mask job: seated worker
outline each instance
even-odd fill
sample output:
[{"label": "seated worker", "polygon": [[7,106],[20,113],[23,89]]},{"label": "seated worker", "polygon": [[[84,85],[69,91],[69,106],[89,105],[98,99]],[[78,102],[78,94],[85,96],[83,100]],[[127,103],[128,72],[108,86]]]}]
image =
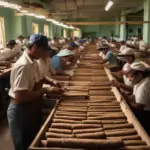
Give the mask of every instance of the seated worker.
[{"label": "seated worker", "polygon": [[131,87],[123,84],[116,81],[112,81],[112,85],[113,85],[119,88],[123,88],[128,89],[133,94],[126,99],[131,108],[135,114],[137,118],[143,126],[144,128],[150,136],[150,116],[150,91],[149,93],[150,85],[150,73],[147,69],[143,64],[139,62],[134,62],[136,63],[132,63],[130,67],[131,67],[131,70],[128,76],[129,76],[129,79],[134,83],[134,87]]},{"label": "seated worker", "polygon": [[84,43],[87,41],[83,40],[79,40],[78,42],[80,46],[79,45],[78,51],[81,52],[85,50],[85,48]]},{"label": "seated worker", "polygon": [[16,43],[17,43],[14,48],[14,50],[13,48],[14,53],[21,53],[23,46],[23,41],[25,38],[25,37],[21,35],[16,39]]},{"label": "seated worker", "polygon": [[7,44],[6,48],[0,51],[0,53],[4,56],[0,58],[0,60],[10,60],[14,58],[15,56],[14,51],[13,53],[13,49],[17,43],[16,44],[15,40],[10,40]]},{"label": "seated worker", "polygon": [[118,62],[116,56],[112,53],[113,52],[109,50],[109,46],[106,44],[104,44],[100,49],[99,47],[99,51],[103,51],[102,52],[105,56],[106,57],[101,59],[103,60],[99,63],[104,64],[108,62],[109,62],[109,65],[106,65],[107,69],[108,68],[113,72],[118,70],[119,69],[118,64]]},{"label": "seated worker", "polygon": [[52,67],[56,70],[56,74],[59,75],[69,75],[65,73],[65,68],[68,61],[69,63],[69,61],[73,54],[73,52],[67,49],[64,49],[62,50],[56,55],[52,57]]},{"label": "seated worker", "polygon": [[112,75],[117,78],[123,77],[123,80],[126,85],[134,86],[133,85],[133,83],[129,80],[128,75],[129,72],[131,68],[130,67],[131,64],[135,62],[136,62],[136,60],[134,54],[134,49],[128,48],[124,49],[120,54],[117,55],[123,57],[124,57],[126,62],[122,69],[122,71],[117,72],[113,72]]},{"label": "seated worker", "polygon": [[125,41],[120,41],[120,46],[121,44],[119,51],[120,53],[125,49],[127,48],[126,43]]}]

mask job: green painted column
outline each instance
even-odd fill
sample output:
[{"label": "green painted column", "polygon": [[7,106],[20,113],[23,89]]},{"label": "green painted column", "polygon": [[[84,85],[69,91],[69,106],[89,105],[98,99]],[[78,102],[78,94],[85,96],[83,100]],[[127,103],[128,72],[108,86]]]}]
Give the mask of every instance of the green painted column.
[{"label": "green painted column", "polygon": [[[120,40],[126,40],[126,25],[125,24],[121,24],[120,27]],[[126,18],[123,14],[120,19],[120,21],[126,21]]]},{"label": "green painted column", "polygon": [[[150,21],[150,0],[144,0],[144,21]],[[150,24],[144,24],[143,27],[143,38],[146,43],[150,44]]]},{"label": "green painted column", "polygon": [[[117,24],[115,26],[115,35],[114,35],[117,39],[120,35],[120,26],[121,25]],[[121,20],[119,18],[115,18],[116,23],[117,22]]]}]

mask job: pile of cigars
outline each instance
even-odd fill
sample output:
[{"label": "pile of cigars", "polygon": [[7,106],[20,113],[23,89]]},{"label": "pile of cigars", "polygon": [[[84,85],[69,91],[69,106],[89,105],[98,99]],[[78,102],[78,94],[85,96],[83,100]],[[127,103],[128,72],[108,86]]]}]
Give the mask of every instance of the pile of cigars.
[{"label": "pile of cigars", "polygon": [[103,66],[98,63],[99,59],[92,57],[91,50],[86,54],[85,54],[79,66],[75,71],[71,81],[68,82],[71,84],[67,87],[70,91],[64,95],[62,99],[58,103],[52,116],[48,129],[40,140],[40,144],[39,149],[42,150],[46,149],[47,150],[150,150],[150,146],[149,146],[142,140],[140,136],[134,128],[132,124],[128,122],[125,115],[121,109],[120,105],[115,96],[111,88],[108,84],[109,80],[107,76]]}]

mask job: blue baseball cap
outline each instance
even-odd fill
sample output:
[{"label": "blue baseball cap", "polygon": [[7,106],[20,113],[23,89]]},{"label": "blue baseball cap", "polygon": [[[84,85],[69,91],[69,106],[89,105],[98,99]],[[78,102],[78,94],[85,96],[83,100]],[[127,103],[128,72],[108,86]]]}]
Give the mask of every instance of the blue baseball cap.
[{"label": "blue baseball cap", "polygon": [[75,42],[71,42],[67,45],[73,47],[78,47],[78,46]]},{"label": "blue baseball cap", "polygon": [[41,34],[32,34],[30,37],[29,42],[31,42],[37,44],[37,45],[42,47],[46,50],[49,50],[48,42],[48,38],[45,36]]},{"label": "blue baseball cap", "polygon": [[82,39],[77,42],[81,43],[85,43],[87,41]]}]

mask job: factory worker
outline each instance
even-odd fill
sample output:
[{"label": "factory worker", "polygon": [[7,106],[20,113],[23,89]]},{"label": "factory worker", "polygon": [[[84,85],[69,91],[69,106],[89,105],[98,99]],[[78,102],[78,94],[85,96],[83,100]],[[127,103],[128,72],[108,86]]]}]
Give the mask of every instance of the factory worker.
[{"label": "factory worker", "polygon": [[3,59],[1,57],[0,60],[7,60],[13,59],[15,55],[13,51],[13,49],[17,43],[16,44],[15,40],[11,40],[7,43],[7,47],[0,51],[0,52],[3,56]]},{"label": "factory worker", "polygon": [[115,71],[118,70],[118,64],[116,56],[112,53],[113,52],[109,50],[109,46],[106,44],[105,44],[98,50],[103,52],[102,53],[105,55],[105,58],[102,58],[102,61],[99,63],[104,64],[108,62],[109,62],[109,65],[105,66],[108,67],[111,71]]},{"label": "factory worker", "polygon": [[120,76],[123,75],[123,79],[125,84],[130,86],[134,86],[133,85],[132,81],[129,80],[128,75],[129,72],[131,68],[130,69],[131,64],[137,61],[135,58],[134,54],[135,50],[131,48],[127,48],[125,49],[119,54],[117,55],[123,57],[124,57],[126,62],[124,66],[123,67],[121,72],[118,72]]},{"label": "factory worker", "polygon": [[40,79],[39,76],[39,72],[38,65],[36,59],[42,58],[44,50],[45,51],[47,51],[48,47],[48,42],[47,37],[40,34],[34,34],[30,36],[30,37],[27,49],[19,59],[14,65],[12,69],[11,74],[10,80],[11,88],[9,92],[9,95],[11,99],[7,112],[8,121],[11,135],[14,146],[14,150],[27,150],[29,146],[33,140],[39,129],[40,128],[41,114],[40,110],[42,106],[42,96],[47,93],[62,93],[62,89],[54,87],[49,88],[49,87],[42,88],[39,83]]},{"label": "factory worker", "polygon": [[14,48],[14,50],[13,48],[14,53],[21,53],[22,48],[23,44],[23,39],[24,41],[25,37],[21,35],[17,38],[16,43],[17,43]]},{"label": "factory worker", "polygon": [[141,51],[145,51],[146,49],[146,44],[141,36],[139,39],[139,50]]},{"label": "factory worker", "polygon": [[121,46],[119,50],[120,53],[125,49],[127,48],[126,43],[125,41],[120,41]]},{"label": "factory worker", "polygon": [[56,75],[56,70],[52,67],[50,55],[51,49],[49,46],[49,50],[44,52],[44,55],[37,61],[38,63],[40,74],[40,79],[43,80],[43,84],[46,83],[44,84],[49,84],[53,86],[61,87],[62,85],[63,84],[59,82],[54,79],[51,78],[53,77],[51,76]]},{"label": "factory worker", "polygon": [[80,40],[78,41],[79,45],[78,51],[80,52],[84,51],[85,47],[84,48],[84,43],[87,41],[84,40]]},{"label": "factory worker", "polygon": [[143,64],[139,62],[134,62],[136,63],[132,63],[130,67],[131,67],[131,70],[129,74],[129,79],[135,84],[132,88],[121,83],[113,82],[114,85],[120,88],[125,88],[129,90],[133,94],[127,99],[126,99],[128,103],[132,109],[137,118],[143,126],[149,135],[150,135],[150,99],[150,91],[149,93],[150,85],[150,73],[148,69],[148,68],[145,67],[144,64]]},{"label": "factory worker", "polygon": [[69,61],[73,54],[73,52],[67,49],[62,49],[58,54],[52,57],[52,67],[57,71],[55,72],[59,75],[69,75],[65,73],[66,62],[67,63]]}]

